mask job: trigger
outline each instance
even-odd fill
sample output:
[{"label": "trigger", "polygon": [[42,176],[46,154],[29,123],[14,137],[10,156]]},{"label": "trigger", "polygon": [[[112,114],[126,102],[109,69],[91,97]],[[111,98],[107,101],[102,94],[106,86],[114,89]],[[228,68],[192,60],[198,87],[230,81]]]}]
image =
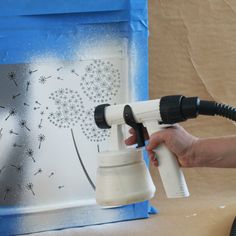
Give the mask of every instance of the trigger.
[{"label": "trigger", "polygon": [[123,117],[127,125],[128,125],[134,129],[136,133],[137,148],[144,147],[145,145],[144,131],[144,127],[142,123],[140,123],[136,122],[136,121],[133,114],[132,108],[128,105],[127,104],[124,108]]}]

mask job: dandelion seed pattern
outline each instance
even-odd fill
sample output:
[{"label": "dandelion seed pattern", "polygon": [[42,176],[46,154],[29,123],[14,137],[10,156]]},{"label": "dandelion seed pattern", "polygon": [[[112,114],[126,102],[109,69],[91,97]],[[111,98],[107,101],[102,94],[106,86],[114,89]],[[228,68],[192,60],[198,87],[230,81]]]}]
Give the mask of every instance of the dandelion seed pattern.
[{"label": "dandelion seed pattern", "polygon": [[18,147],[19,148],[24,147],[22,145],[15,143],[13,145],[14,148]]},{"label": "dandelion seed pattern", "polygon": [[43,119],[40,119],[40,123],[39,123],[38,127],[40,130],[43,126],[42,125]]},{"label": "dandelion seed pattern", "polygon": [[27,92],[29,90],[30,82],[31,81],[27,81],[26,90]]},{"label": "dandelion seed pattern", "polygon": [[1,128],[0,131],[0,140],[3,134],[2,132],[3,130],[3,128]]},{"label": "dandelion seed pattern", "polygon": [[31,191],[31,192],[35,197],[35,193],[33,189],[33,184],[32,183],[28,183],[26,186],[26,189],[30,191]]},{"label": "dandelion seed pattern", "polygon": [[12,128],[9,132],[10,135],[18,135],[18,133],[14,132]]},{"label": "dandelion seed pattern", "polygon": [[65,187],[62,185],[60,186],[58,186],[58,188],[59,190]]},{"label": "dandelion seed pattern", "polygon": [[95,60],[85,68],[86,73],[83,76],[81,80],[82,80],[80,85],[84,93],[88,98],[94,102],[98,103],[102,103],[106,101],[110,100],[117,94],[120,87],[121,82],[120,77],[120,73],[118,69],[116,69],[112,63],[108,61],[99,60]]},{"label": "dandelion seed pattern", "polygon": [[23,166],[21,165],[16,165],[18,166],[14,165],[10,165],[14,168],[15,168],[18,173],[22,173],[23,171]]},{"label": "dandelion seed pattern", "polygon": [[12,98],[13,100],[20,96],[22,94],[19,93],[17,94],[12,96]]},{"label": "dandelion seed pattern", "polygon": [[48,117],[49,121],[56,126],[60,128],[70,128],[76,125],[81,118],[81,116],[83,113],[84,108],[82,99],[77,91],[72,90],[67,88],[63,89],[63,88],[56,91],[50,95],[49,99],[53,100],[56,109],[57,110],[53,112],[51,111]]},{"label": "dandelion seed pattern", "polygon": [[16,73],[15,72],[11,72],[8,74],[8,78],[9,78],[11,82],[12,80],[17,88],[18,85],[16,81]]},{"label": "dandelion seed pattern", "polygon": [[39,70],[32,70],[34,71],[30,70],[29,69],[29,74],[31,74],[37,72]]},{"label": "dandelion seed pattern", "polygon": [[50,172],[52,173],[48,176],[50,178],[56,174],[54,172]]},{"label": "dandelion seed pattern", "polygon": [[34,151],[31,149],[27,149],[26,151],[26,155],[27,157],[32,159],[33,162],[36,162],[34,158]]},{"label": "dandelion seed pattern", "polygon": [[72,73],[76,75],[77,76],[79,76],[79,74],[73,69],[72,68],[71,73]]},{"label": "dandelion seed pattern", "polygon": [[24,128],[28,130],[29,131],[31,130],[27,127],[27,123],[26,120],[21,120],[19,123],[21,128]]},{"label": "dandelion seed pattern", "polygon": [[7,197],[7,195],[11,192],[11,188],[7,186],[5,189],[4,200],[5,201]]},{"label": "dandelion seed pattern", "polygon": [[34,177],[35,176],[42,173],[43,172],[41,168],[39,168],[37,172],[34,173]]},{"label": "dandelion seed pattern", "polygon": [[39,146],[39,150],[41,147],[42,142],[46,141],[45,140],[45,135],[41,134],[38,136]]},{"label": "dandelion seed pattern", "polygon": [[0,105],[0,108],[4,109],[5,107]]},{"label": "dandelion seed pattern", "polygon": [[81,128],[84,134],[87,138],[89,140],[92,142],[101,142],[106,140],[106,138],[110,136],[110,134],[109,130],[105,129],[99,129],[95,124],[93,115],[94,113],[94,109],[90,109],[85,112],[85,113],[81,123]]},{"label": "dandelion seed pattern", "polygon": [[39,83],[44,84],[46,83],[48,79],[52,77],[53,76],[47,76],[49,77],[44,76],[40,76],[39,81]]},{"label": "dandelion seed pattern", "polygon": [[5,119],[6,122],[11,116],[15,116],[17,113],[17,112],[15,108],[11,108],[8,115]]}]

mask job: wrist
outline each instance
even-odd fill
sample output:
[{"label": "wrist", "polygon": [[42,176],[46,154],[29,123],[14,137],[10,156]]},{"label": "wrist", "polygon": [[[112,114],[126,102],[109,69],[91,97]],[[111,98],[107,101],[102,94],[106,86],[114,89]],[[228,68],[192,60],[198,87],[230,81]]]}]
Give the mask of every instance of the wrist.
[{"label": "wrist", "polygon": [[185,156],[184,159],[189,161],[187,161],[188,168],[189,167],[200,167],[201,165],[201,157],[200,159],[198,153],[199,147],[201,144],[201,139],[196,137],[195,136],[192,142],[184,156]]}]

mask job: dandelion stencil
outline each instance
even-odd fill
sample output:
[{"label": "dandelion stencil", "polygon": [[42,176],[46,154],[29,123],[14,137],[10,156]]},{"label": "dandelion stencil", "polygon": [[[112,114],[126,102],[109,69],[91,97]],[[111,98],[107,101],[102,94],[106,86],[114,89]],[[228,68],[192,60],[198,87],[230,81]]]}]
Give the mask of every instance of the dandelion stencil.
[{"label": "dandelion stencil", "polygon": [[15,72],[12,72],[8,73],[8,78],[9,78],[11,82],[12,80],[17,88],[18,85],[16,81],[16,73]]},{"label": "dandelion stencil", "polygon": [[54,125],[60,128],[71,128],[75,126],[81,118],[81,116],[83,112],[84,107],[82,99],[77,91],[76,91],[66,88],[65,89],[61,88],[50,95],[49,99],[53,101],[55,109],[49,113],[48,120]]},{"label": "dandelion stencil", "polygon": [[29,131],[31,130],[27,127],[27,123],[26,120],[21,120],[19,123],[21,128],[24,128],[28,130]]},{"label": "dandelion stencil", "polygon": [[14,148],[18,147],[19,148],[23,147],[24,146],[19,144],[15,143],[13,145]]},{"label": "dandelion stencil", "polygon": [[29,89],[30,83],[31,85],[30,81],[27,81],[26,86],[26,91],[30,90]]},{"label": "dandelion stencil", "polygon": [[33,73],[37,72],[39,70],[29,70],[29,74],[31,75]]},{"label": "dandelion stencil", "polygon": [[21,165],[10,165],[14,168],[15,168],[18,173],[22,173],[23,171],[23,166]]},{"label": "dandelion stencil", "polygon": [[11,108],[9,111],[9,114],[8,115],[5,119],[6,122],[11,116],[15,116],[17,113],[16,109],[15,108]]},{"label": "dandelion stencil", "polygon": [[35,191],[34,193],[33,187],[34,187],[32,183],[28,183],[26,186],[26,189],[30,191],[31,191],[31,192],[35,197]]},{"label": "dandelion stencil", "polygon": [[41,168],[40,167],[37,171],[37,172],[34,173],[34,177],[35,176],[42,173],[43,172]]},{"label": "dandelion stencil", "polygon": [[4,200],[5,201],[8,195],[11,191],[11,189],[8,185],[7,187],[5,187]]},{"label": "dandelion stencil", "polygon": [[39,150],[41,147],[42,142],[46,141],[45,140],[45,135],[41,134],[38,136],[39,146]]},{"label": "dandelion stencil", "polygon": [[13,100],[20,96],[22,94],[20,93],[17,94],[12,96],[12,98]]},{"label": "dandelion stencil", "polygon": [[11,135],[20,135],[12,129],[9,131],[10,136]]},{"label": "dandelion stencil", "polygon": [[41,117],[40,122],[38,126],[39,130],[40,129],[44,126],[42,126],[43,119]]},{"label": "dandelion stencil", "polygon": [[60,67],[55,70],[59,71],[64,67]]},{"label": "dandelion stencil", "polygon": [[98,143],[106,140],[110,135],[110,134],[109,130],[105,129],[99,129],[96,125],[94,121],[94,108],[88,110],[84,113],[82,121],[80,125],[84,135],[86,136],[86,138],[92,142],[94,142]]},{"label": "dandelion stencil", "polygon": [[118,69],[116,69],[112,63],[108,61],[98,60],[94,60],[93,62],[86,66],[85,70],[85,74],[82,76],[81,83],[81,87],[84,93],[88,98],[94,102],[99,103],[103,103],[103,102],[111,100],[117,94],[120,87],[121,83],[120,73]]},{"label": "dandelion stencil", "polygon": [[52,171],[48,177],[50,178],[56,174],[53,172]]},{"label": "dandelion stencil", "polygon": [[46,83],[48,79],[52,77],[53,76],[47,76],[49,77],[44,76],[40,76],[39,81],[39,83],[44,84]]},{"label": "dandelion stencil", "polygon": [[34,151],[31,149],[27,149],[26,151],[26,155],[27,157],[32,159],[33,162],[36,162],[34,158]]},{"label": "dandelion stencil", "polygon": [[54,106],[54,110],[51,110],[48,117],[49,121],[54,125],[59,128],[63,128],[68,129],[70,128],[73,144],[75,148],[77,156],[83,171],[86,177],[93,189],[95,189],[95,186],[88,173],[85,167],[79,152],[75,139],[74,135],[73,128],[78,122],[81,118],[84,111],[84,107],[82,99],[78,92],[74,90],[66,88],[62,88],[50,94],[49,99],[53,101]]},{"label": "dandelion stencil", "polygon": [[76,76],[80,76],[79,75],[75,70],[76,69],[72,69],[71,72],[72,73],[76,75]]}]

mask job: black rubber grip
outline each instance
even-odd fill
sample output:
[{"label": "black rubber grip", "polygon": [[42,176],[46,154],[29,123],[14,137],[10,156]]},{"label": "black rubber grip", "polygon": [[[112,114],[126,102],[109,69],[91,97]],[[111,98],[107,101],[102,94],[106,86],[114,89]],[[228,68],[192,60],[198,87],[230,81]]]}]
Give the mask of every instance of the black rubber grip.
[{"label": "black rubber grip", "polygon": [[236,216],[235,218],[231,228],[230,236],[236,236]]}]

